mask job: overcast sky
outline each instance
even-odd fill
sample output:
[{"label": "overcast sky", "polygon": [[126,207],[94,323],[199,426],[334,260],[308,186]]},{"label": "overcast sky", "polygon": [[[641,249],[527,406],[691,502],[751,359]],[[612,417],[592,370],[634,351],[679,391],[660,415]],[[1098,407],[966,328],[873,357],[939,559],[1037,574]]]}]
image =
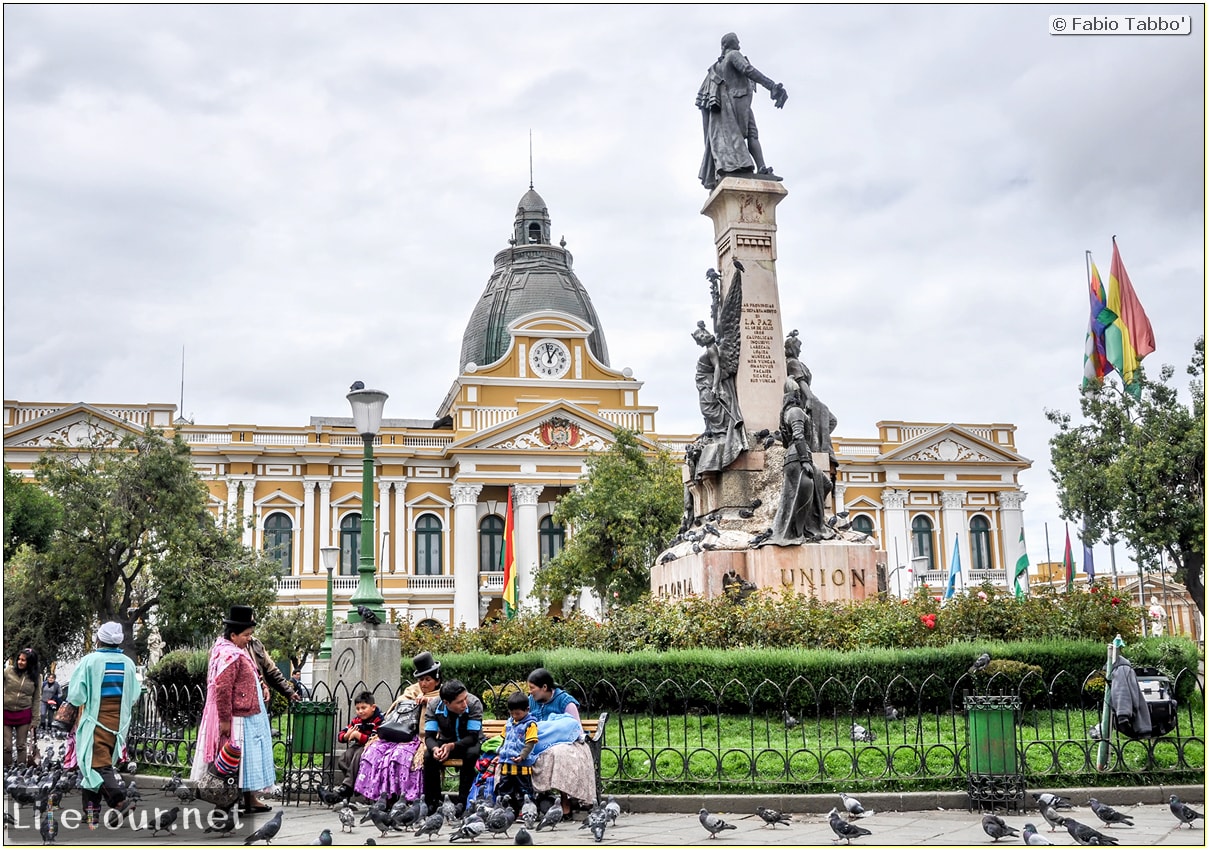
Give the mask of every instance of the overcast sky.
[{"label": "overcast sky", "polygon": [[[615,368],[632,367],[663,433],[696,433],[702,426],[692,377],[698,350],[688,333],[709,311],[704,269],[715,264],[711,223],[698,213],[707,194],[696,179],[703,144],[694,95],[725,31],[735,30],[751,63],[788,88],[788,104],[778,112],[761,89],[754,103],[766,156],[790,193],[778,208],[778,271],[784,329],[801,328],[816,390],[837,416],[842,437],[875,437],[878,420],[1017,423],[1017,448],[1035,463],[1022,479],[1030,558],[1044,561],[1047,522],[1053,558],[1061,558],[1062,528],[1049,471],[1047,408],[1076,412],[1088,311],[1084,251],[1090,249],[1107,283],[1114,234],[1159,346],[1145,365],[1175,364],[1179,383],[1204,324],[1204,23],[1202,6],[726,6],[6,6],[4,12],[4,398],[24,401],[138,403],[179,401],[182,345],[187,350],[183,414],[207,424],[307,425],[310,416],[347,416],[346,389],[354,378],[388,391],[387,417],[432,418],[456,375],[462,334],[528,185],[531,130],[534,180],[594,302]],[[1191,36],[1050,36],[1050,14],[1136,11],[1192,15]]]}]

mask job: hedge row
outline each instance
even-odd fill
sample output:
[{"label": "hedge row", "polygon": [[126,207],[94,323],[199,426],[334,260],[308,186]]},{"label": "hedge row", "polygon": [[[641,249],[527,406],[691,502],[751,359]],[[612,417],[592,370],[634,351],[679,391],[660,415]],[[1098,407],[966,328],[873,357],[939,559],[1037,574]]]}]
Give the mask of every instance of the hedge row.
[{"label": "hedge row", "polygon": [[[888,703],[910,712],[961,709],[963,693],[1019,693],[1030,707],[1093,707],[1102,700],[1106,645],[1087,641],[1039,641],[1010,643],[982,642],[907,650],[874,649],[850,652],[791,649],[679,650],[660,652],[603,653],[581,650],[546,650],[500,656],[479,652],[440,656],[447,677],[457,677],[478,693],[524,681],[531,669],[545,666],[592,713],[607,711],[670,713],[703,712],[740,713],[790,710],[805,716],[878,712]],[[1198,658],[1196,644],[1182,639],[1152,638],[1128,645],[1124,653],[1137,666],[1153,666],[1177,678],[1177,699],[1199,699],[1194,675]],[[993,656],[986,669],[970,675],[971,664],[984,650]]]},{"label": "hedge row", "polygon": [[946,646],[956,641],[1092,640],[1106,643],[1119,633],[1128,641],[1138,633],[1143,614],[1136,605],[1104,588],[1080,589],[1068,594],[1045,589],[1019,600],[988,584],[957,595],[942,607],[926,589],[907,599],[881,597],[860,602],[826,602],[787,592],[759,592],[737,605],[724,598],[707,599],[695,597],[680,601],[652,599],[613,612],[607,621],[599,622],[578,613],[556,620],[532,614],[489,623],[477,629],[432,630],[401,623],[400,632],[405,655],[426,649],[438,654],[480,652],[496,655],[569,647],[621,653],[650,650],[804,647],[845,651],[876,647],[899,649]]}]

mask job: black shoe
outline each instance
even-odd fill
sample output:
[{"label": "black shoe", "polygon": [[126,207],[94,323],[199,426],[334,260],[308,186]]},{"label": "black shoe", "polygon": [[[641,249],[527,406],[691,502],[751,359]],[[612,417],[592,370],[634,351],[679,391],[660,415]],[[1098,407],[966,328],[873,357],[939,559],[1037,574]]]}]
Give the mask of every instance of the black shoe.
[{"label": "black shoe", "polygon": [[352,798],[355,792],[354,788],[352,784],[341,784],[336,790],[337,794],[346,800]]}]

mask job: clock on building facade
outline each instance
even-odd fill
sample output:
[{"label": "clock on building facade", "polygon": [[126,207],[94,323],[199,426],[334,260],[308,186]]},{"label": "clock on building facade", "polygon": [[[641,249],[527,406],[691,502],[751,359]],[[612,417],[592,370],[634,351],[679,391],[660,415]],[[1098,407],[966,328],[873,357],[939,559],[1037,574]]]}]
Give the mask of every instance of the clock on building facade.
[{"label": "clock on building facade", "polygon": [[566,374],[570,366],[570,353],[568,349],[562,342],[552,339],[543,339],[535,342],[530,349],[529,360],[530,366],[539,377],[550,379],[559,378]]}]

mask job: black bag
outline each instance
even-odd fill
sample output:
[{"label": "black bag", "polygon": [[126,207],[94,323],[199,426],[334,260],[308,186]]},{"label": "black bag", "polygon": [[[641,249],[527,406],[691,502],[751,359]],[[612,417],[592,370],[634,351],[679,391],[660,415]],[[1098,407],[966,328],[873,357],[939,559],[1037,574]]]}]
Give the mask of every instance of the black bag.
[{"label": "black bag", "polygon": [[403,700],[390,710],[377,729],[377,735],[382,740],[395,743],[405,743],[414,740],[419,733],[421,705],[413,700]]}]

